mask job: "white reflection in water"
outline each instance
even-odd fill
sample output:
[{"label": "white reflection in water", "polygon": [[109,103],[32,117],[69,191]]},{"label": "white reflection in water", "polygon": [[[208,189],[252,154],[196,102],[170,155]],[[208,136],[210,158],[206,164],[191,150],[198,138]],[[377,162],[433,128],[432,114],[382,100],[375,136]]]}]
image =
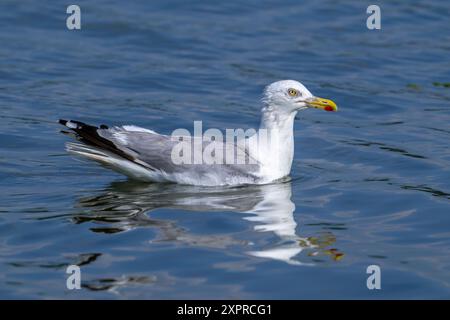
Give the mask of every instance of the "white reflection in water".
[{"label": "white reflection in water", "polygon": [[297,224],[294,218],[295,205],[291,200],[292,190],[291,185],[289,182],[283,183],[267,185],[260,189],[261,194],[260,201],[251,209],[244,212],[254,214],[244,219],[255,223],[254,230],[264,232],[274,232],[284,242],[288,244],[279,245],[275,247],[263,250],[249,251],[248,254],[259,257],[269,258],[284,261],[291,264],[307,264],[292,259],[296,256],[305,248],[313,248],[317,247],[306,238],[302,238],[296,234],[296,230]]},{"label": "white reflection in water", "polygon": [[[334,235],[330,233],[316,237],[303,237],[297,234],[297,223],[294,218],[295,204],[291,201],[292,187],[290,182],[285,182],[266,185],[233,187],[234,188],[214,187],[203,187],[161,184],[138,184],[131,182],[119,182],[111,185],[106,192],[98,196],[80,199],[78,205],[84,211],[74,217],[74,221],[78,223],[89,221],[99,223],[100,227],[91,228],[93,232],[112,233],[120,232],[140,227],[156,227],[162,235],[162,241],[176,241],[191,245],[221,248],[225,248],[231,245],[245,245],[244,251],[251,256],[282,261],[294,265],[313,265],[312,258],[307,262],[300,262],[297,256],[305,249],[310,249],[309,256],[324,254],[331,256],[335,261],[344,255],[335,249],[324,249],[335,242]],[[186,211],[209,212],[233,212],[245,214],[243,219],[250,222],[256,232],[272,233],[277,236],[278,241],[271,241],[270,245],[256,245],[227,234],[196,234],[178,226],[173,220],[156,219],[151,217],[151,211],[160,208],[180,209]],[[248,250],[250,246],[255,249]]]}]

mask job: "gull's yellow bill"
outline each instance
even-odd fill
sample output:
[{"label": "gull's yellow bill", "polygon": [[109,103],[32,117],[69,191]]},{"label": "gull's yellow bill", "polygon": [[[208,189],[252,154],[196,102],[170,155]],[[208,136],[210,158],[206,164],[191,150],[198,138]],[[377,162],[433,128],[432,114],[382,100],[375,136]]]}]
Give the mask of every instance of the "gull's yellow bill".
[{"label": "gull's yellow bill", "polygon": [[336,112],[338,109],[336,103],[331,100],[323,98],[317,97],[313,97],[306,102],[307,106],[309,107],[321,109],[327,111]]}]

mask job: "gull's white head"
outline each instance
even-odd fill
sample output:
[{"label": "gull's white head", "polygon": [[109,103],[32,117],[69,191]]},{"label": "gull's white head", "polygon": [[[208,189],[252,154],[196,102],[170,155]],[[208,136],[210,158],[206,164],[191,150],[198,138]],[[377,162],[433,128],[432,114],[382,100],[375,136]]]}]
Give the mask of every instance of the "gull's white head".
[{"label": "gull's white head", "polygon": [[263,98],[262,100],[265,105],[273,111],[288,113],[296,112],[308,108],[315,108],[322,109],[326,111],[337,111],[337,105],[332,101],[327,99],[316,97],[302,84],[300,82],[292,80],[280,80],[269,85],[265,88]]}]

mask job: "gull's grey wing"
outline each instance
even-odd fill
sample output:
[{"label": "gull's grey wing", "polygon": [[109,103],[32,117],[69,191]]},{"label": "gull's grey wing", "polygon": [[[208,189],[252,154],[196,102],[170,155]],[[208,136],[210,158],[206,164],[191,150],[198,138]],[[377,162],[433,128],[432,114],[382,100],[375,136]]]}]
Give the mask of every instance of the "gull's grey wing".
[{"label": "gull's grey wing", "polygon": [[[161,171],[168,174],[184,174],[188,173],[201,176],[213,173],[224,175],[255,176],[259,169],[259,165],[256,160],[250,157],[248,153],[234,144],[228,144],[220,142],[202,142],[202,152],[208,146],[215,143],[214,147],[221,149],[223,157],[219,164],[193,164],[193,152],[191,152],[191,164],[176,164],[172,159],[172,152],[175,146],[181,142],[169,136],[162,135],[150,130],[133,126],[124,126],[96,130],[99,136],[113,143],[116,148],[136,161],[145,165],[154,170]],[[239,152],[245,156],[246,163],[242,164],[226,164],[225,158],[226,152],[232,147],[235,156]],[[193,149],[194,138],[189,137],[183,137],[183,141],[191,144]]]}]

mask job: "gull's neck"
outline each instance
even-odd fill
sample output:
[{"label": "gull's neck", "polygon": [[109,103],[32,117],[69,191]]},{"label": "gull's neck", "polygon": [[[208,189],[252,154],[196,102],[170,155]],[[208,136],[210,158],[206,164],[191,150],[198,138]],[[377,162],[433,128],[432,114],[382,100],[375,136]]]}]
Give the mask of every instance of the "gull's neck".
[{"label": "gull's neck", "polygon": [[286,130],[290,131],[292,138],[293,136],[293,125],[296,112],[292,112],[286,113],[277,111],[277,108],[268,105],[263,107],[261,111],[262,113],[260,128],[282,130]]},{"label": "gull's neck", "polygon": [[270,105],[267,105],[262,108],[262,116],[260,125],[260,129],[257,134],[258,142],[258,152],[257,159],[262,164],[261,173],[263,177],[272,180],[281,178],[289,174],[291,169],[294,152],[294,142],[293,129],[296,112],[279,112],[281,108],[277,108]]}]

